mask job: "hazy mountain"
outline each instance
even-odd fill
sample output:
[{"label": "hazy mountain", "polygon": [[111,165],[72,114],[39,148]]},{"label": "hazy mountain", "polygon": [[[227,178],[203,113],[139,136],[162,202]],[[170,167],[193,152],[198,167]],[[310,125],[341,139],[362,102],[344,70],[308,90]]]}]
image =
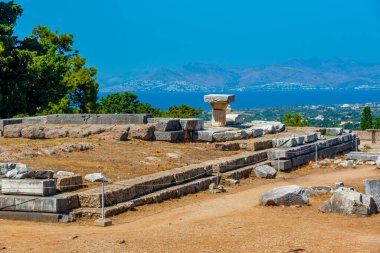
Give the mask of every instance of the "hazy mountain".
[{"label": "hazy mountain", "polygon": [[135,73],[122,77],[125,81],[121,84],[104,85],[102,91],[188,91],[238,91],[264,89],[345,89],[380,89],[380,64],[366,64],[344,59],[324,60],[315,58],[306,60],[295,59],[279,64],[272,64],[238,68],[199,63],[192,63],[176,69],[160,68],[154,68]]}]

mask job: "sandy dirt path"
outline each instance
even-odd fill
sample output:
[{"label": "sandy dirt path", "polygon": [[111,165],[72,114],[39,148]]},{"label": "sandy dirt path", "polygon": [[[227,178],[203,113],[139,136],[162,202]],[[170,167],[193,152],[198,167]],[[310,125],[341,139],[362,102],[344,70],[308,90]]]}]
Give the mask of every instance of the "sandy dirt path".
[{"label": "sandy dirt path", "polygon": [[[264,207],[259,205],[258,198],[264,191],[278,186],[296,184],[304,186],[331,185],[338,181],[342,181],[361,190],[362,180],[366,178],[380,178],[380,171],[371,166],[363,166],[353,170],[335,170],[313,171],[309,174],[290,179],[263,184],[257,186],[253,185],[240,191],[204,199],[191,196],[173,202],[169,201],[162,204],[148,206],[137,211],[138,215],[127,213],[116,218],[112,227],[101,228],[86,224],[75,223],[71,224],[50,224],[0,220],[1,233],[0,238],[0,252],[380,252],[380,214],[363,218],[319,213],[318,208],[328,196],[311,197],[311,206],[299,207]],[[160,206],[160,212],[149,212],[155,206]],[[186,205],[176,205],[184,201]]]}]

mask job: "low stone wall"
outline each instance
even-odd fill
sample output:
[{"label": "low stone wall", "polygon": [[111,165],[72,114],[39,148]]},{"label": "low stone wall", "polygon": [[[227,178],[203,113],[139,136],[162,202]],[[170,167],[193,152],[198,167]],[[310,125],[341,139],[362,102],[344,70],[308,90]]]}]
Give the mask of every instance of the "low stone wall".
[{"label": "low stone wall", "polygon": [[357,137],[351,134],[347,134],[341,136],[330,138],[326,140],[321,140],[314,143],[296,147],[292,148],[277,150],[273,150],[268,152],[268,158],[274,160],[271,164],[279,170],[286,171],[292,170],[291,169],[305,164],[311,161],[315,160],[316,156],[319,158],[331,157],[331,156],[355,149],[356,145],[360,143],[360,141],[355,139]]},{"label": "low stone wall", "polygon": [[[367,141],[372,141],[372,132],[370,131],[355,131],[354,133],[356,134],[359,139]],[[375,137],[376,141],[380,141],[380,130],[376,131],[375,132]]]},{"label": "low stone wall", "polygon": [[[257,153],[247,152],[244,153],[205,162],[164,171],[127,180],[120,181],[105,187],[105,205],[108,206],[131,200],[144,195],[169,187],[182,184],[193,180],[211,176],[214,173],[221,173],[253,164],[265,160],[267,156],[265,152]],[[80,205],[82,207],[101,207],[101,197],[99,189],[92,189],[78,193]]]},{"label": "low stone wall", "polygon": [[50,124],[148,124],[148,118],[154,117],[150,114],[55,114],[47,116],[47,123]]},{"label": "low stone wall", "polygon": [[40,116],[38,117],[33,117],[19,118],[1,119],[0,120],[0,128],[1,134],[4,130],[5,126],[9,125],[20,124],[45,124],[47,121],[47,117],[45,116]]}]

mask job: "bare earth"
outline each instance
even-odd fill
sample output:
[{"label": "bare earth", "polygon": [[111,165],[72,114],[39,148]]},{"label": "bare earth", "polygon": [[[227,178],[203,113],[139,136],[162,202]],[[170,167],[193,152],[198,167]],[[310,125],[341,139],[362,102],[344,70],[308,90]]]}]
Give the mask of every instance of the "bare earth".
[{"label": "bare earth", "polygon": [[314,197],[310,199],[311,206],[299,207],[264,207],[259,205],[258,200],[260,194],[271,188],[284,185],[295,184],[304,186],[331,185],[339,181],[362,190],[362,180],[366,178],[380,178],[380,171],[373,166],[360,166],[356,169],[344,169],[340,170],[328,169],[315,170],[304,168],[290,174],[281,174],[277,180],[257,180],[253,179],[243,180],[241,185],[228,188],[228,193],[213,195],[206,192],[158,204],[140,207],[134,212],[128,212],[115,218],[113,226],[105,228],[94,227],[89,220],[70,224],[50,224],[1,220],[0,252],[380,252],[380,215],[363,218],[319,213],[318,208],[329,195]]}]

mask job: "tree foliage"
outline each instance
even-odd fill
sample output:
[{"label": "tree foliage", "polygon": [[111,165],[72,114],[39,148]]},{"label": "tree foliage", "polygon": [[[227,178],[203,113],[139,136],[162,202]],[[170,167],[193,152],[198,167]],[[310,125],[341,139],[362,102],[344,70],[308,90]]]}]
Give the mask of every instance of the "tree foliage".
[{"label": "tree foliage", "polygon": [[367,107],[364,107],[361,118],[361,125],[360,123],[361,130],[371,129],[372,127],[372,117],[371,108],[369,106],[365,106]]},{"label": "tree foliage", "polygon": [[39,26],[33,29],[30,36],[20,40],[12,34],[18,17],[22,14],[22,7],[11,1],[6,3],[0,1],[0,117],[11,117],[18,114],[34,115],[55,112],[92,112],[96,110],[98,87],[96,80],[96,70],[85,66],[86,60],[80,57],[78,51],[73,51],[73,34],[60,34],[50,31],[47,27]]},{"label": "tree foliage", "polygon": [[376,129],[380,129],[380,116],[379,116],[377,117],[376,117],[373,124],[373,128]]},{"label": "tree foliage", "polygon": [[284,115],[284,121],[283,121],[286,126],[293,126],[293,127],[297,126],[302,127],[307,126],[307,121],[303,118],[302,117],[299,113],[294,113],[294,116],[293,116],[289,113],[288,113]]}]

